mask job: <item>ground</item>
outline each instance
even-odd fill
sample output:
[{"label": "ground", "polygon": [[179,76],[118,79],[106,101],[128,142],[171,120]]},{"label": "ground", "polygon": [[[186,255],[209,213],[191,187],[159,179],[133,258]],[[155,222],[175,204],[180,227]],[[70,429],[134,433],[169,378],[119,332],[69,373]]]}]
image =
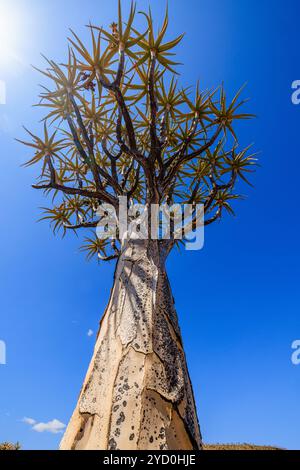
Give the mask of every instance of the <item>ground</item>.
[{"label": "ground", "polygon": [[[244,443],[246,444],[208,444],[204,445],[204,450],[227,450],[231,451],[240,450],[261,450],[265,451],[276,450],[284,450],[276,447],[266,446],[257,446],[250,444],[248,444]],[[0,444],[0,450],[18,450],[21,448],[20,447],[19,443],[14,444],[5,442]]]}]

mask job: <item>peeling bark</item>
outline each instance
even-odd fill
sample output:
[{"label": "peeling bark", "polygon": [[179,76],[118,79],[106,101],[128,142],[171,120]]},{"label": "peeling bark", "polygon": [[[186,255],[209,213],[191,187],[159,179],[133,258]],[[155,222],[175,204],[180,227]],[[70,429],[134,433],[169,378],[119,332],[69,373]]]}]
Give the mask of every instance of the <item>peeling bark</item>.
[{"label": "peeling bark", "polygon": [[174,302],[165,269],[165,257],[160,249],[158,241],[136,241],[129,241],[123,249],[116,268],[114,282],[110,300],[102,320],[93,355],[77,404],[60,446],[62,450],[76,449],[107,450],[179,450],[201,449],[202,443],[191,384],[187,368]]}]

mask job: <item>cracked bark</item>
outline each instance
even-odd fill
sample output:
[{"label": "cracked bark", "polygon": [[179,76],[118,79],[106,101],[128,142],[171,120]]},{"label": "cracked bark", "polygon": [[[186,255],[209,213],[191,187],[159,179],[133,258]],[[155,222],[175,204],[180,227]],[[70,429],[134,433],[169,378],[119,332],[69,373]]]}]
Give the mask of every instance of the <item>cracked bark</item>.
[{"label": "cracked bark", "polygon": [[190,381],[173,299],[165,268],[165,260],[157,241],[149,240],[142,241],[130,240],[123,249],[115,271],[114,284],[109,303],[102,320],[93,355],[77,404],[60,446],[61,450],[116,450],[180,450],[202,449],[202,441],[198,423],[192,387]]}]

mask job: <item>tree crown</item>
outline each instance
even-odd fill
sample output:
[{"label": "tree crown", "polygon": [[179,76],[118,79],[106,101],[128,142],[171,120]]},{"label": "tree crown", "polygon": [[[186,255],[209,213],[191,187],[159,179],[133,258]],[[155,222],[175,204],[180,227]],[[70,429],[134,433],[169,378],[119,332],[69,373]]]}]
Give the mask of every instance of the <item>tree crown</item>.
[{"label": "tree crown", "polygon": [[[132,3],[128,19],[124,22],[120,0],[118,4],[118,20],[107,29],[92,24],[88,24],[91,40],[90,46],[85,45],[75,32],[71,31],[67,64],[60,64],[45,58],[47,65],[45,70],[39,70],[49,82],[40,95],[39,106],[45,109],[43,136],[37,136],[27,130],[31,140],[21,142],[35,150],[27,165],[38,165],[41,170],[34,188],[41,189],[52,196],[52,206],[44,209],[43,218],[51,222],[54,232],[97,227],[97,208],[102,202],[108,203],[118,209],[118,196],[127,196],[129,204],[135,202],[149,204],[175,203],[204,204],[206,226],[220,219],[225,211],[233,215],[232,201],[240,197],[235,190],[238,179],[248,183],[247,175],[252,172],[257,159],[249,151],[249,147],[240,149],[234,128],[236,121],[251,118],[240,110],[245,101],[240,99],[242,88],[229,103],[222,85],[215,90],[201,91],[198,82],[194,93],[179,86],[177,69],[179,64],[174,61],[174,49],[182,40],[183,34],[170,41],[165,39],[168,27],[168,8],[160,31],[155,35],[151,11],[142,13],[145,18],[145,32],[135,29],[136,4]],[[86,238],[83,248],[91,256],[97,253],[103,259],[111,259],[118,256],[117,243],[100,240],[94,234]],[[113,254],[108,253],[112,246]]]}]

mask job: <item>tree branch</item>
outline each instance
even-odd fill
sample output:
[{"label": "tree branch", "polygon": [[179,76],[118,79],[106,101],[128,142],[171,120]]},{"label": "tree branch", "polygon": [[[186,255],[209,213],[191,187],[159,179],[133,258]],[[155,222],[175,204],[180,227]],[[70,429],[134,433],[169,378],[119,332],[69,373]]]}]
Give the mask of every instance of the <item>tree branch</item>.
[{"label": "tree branch", "polygon": [[119,87],[120,87],[122,79],[124,73],[125,59],[125,55],[124,50],[119,49],[119,64],[117,73],[116,78],[114,82],[114,86]]},{"label": "tree branch", "polygon": [[122,151],[120,151],[115,157],[107,148],[106,139],[102,139],[101,143],[102,147],[103,150],[105,154],[109,159],[111,163],[111,171],[112,177],[117,184],[119,184],[118,176],[117,171],[116,164],[117,160],[121,157],[122,153]]},{"label": "tree branch", "polygon": [[205,210],[209,209],[211,206],[218,191],[229,189],[233,187],[235,183],[237,175],[235,171],[233,169],[230,181],[226,184],[220,185],[217,184],[213,176],[213,171],[210,177],[211,182],[212,180],[212,189],[206,201],[204,206]]},{"label": "tree branch", "polygon": [[194,118],[188,135],[187,137],[182,144],[179,150],[167,161],[164,169],[168,169],[176,160],[176,159],[181,158],[183,157],[186,151],[188,146],[192,139],[196,131],[197,127],[197,122],[198,122],[197,118]]},{"label": "tree branch", "polygon": [[35,189],[53,189],[61,191],[66,194],[74,195],[78,195],[89,198],[95,199],[102,200],[113,205],[114,207],[118,207],[118,199],[106,192],[102,190],[98,191],[92,191],[80,188],[75,188],[69,187],[59,184],[49,182],[51,183],[40,185],[31,185]]},{"label": "tree branch", "polygon": [[118,195],[122,194],[122,190],[120,186],[117,181],[98,165],[97,164],[97,169],[99,173],[115,191]]},{"label": "tree branch", "polygon": [[129,197],[129,198],[133,196],[137,188],[140,181],[140,165],[138,165],[138,167],[136,171],[135,180],[135,181],[132,187],[127,193],[127,197]]},{"label": "tree branch", "polygon": [[171,166],[171,167],[167,175],[164,179],[163,185],[163,189],[166,190],[172,179],[176,174],[182,165],[187,162],[199,156],[213,145],[217,139],[222,129],[220,125],[215,133],[208,142],[202,146],[196,151],[190,154],[184,155],[186,149],[182,148],[180,154],[179,151],[172,157],[172,161],[166,165]]},{"label": "tree branch", "polygon": [[68,113],[67,117],[67,121],[72,134],[73,139],[76,147],[83,161],[88,165],[89,165],[89,160],[88,156],[85,151],[80,141],[74,124],[70,115]]},{"label": "tree branch", "polygon": [[160,163],[160,167],[162,167],[162,162],[160,158],[160,153],[161,149],[157,134],[156,126],[157,112],[158,108],[157,103],[155,92],[155,73],[156,59],[154,54],[152,52],[148,79],[148,91],[150,106],[150,128],[151,150],[151,160],[153,163],[157,159]]},{"label": "tree branch", "polygon": [[198,179],[198,182],[197,180],[193,190],[188,202],[188,204],[192,204],[194,201],[196,197],[201,184],[201,179]]},{"label": "tree branch", "polygon": [[121,183],[121,186],[123,190],[125,189],[129,176],[131,172],[134,168],[134,165],[135,161],[133,158],[130,164],[129,164],[126,172],[125,173]]},{"label": "tree branch", "polygon": [[96,163],[94,154],[93,143],[90,139],[88,133],[88,132],[83,122],[80,111],[72,94],[70,94],[69,97],[74,109],[79,127],[82,133],[83,137],[88,149],[89,157],[89,161],[92,172],[96,186],[98,190],[102,188],[102,184],[99,175]]},{"label": "tree branch", "polygon": [[204,224],[206,226],[210,225],[216,221],[217,220],[221,218],[222,214],[222,209],[220,206],[216,213],[213,217],[205,221]]},{"label": "tree branch", "polygon": [[89,222],[83,222],[79,224],[72,225],[66,224],[64,224],[64,228],[72,230],[76,229],[85,228],[94,228],[97,226],[98,222],[99,221],[93,221]]},{"label": "tree branch", "polygon": [[109,261],[114,260],[119,258],[119,254],[118,256],[117,254],[106,257],[102,256],[99,252],[98,254],[98,258],[102,261]]},{"label": "tree branch", "polygon": [[56,173],[54,168],[53,165],[50,155],[49,154],[46,158],[46,160],[48,167],[50,175],[50,182],[51,184],[55,184],[56,182]]},{"label": "tree branch", "polygon": [[112,239],[111,242],[111,246],[113,250],[115,253],[115,255],[119,257],[121,252],[120,251],[117,246],[116,244],[116,240]]},{"label": "tree branch", "polygon": [[99,81],[104,88],[109,90],[113,92],[124,119],[127,132],[130,149],[133,153],[137,151],[137,147],[136,142],[135,133],[131,117],[118,83],[116,82],[110,83],[105,79],[101,75],[99,69],[97,72],[97,77]]}]

